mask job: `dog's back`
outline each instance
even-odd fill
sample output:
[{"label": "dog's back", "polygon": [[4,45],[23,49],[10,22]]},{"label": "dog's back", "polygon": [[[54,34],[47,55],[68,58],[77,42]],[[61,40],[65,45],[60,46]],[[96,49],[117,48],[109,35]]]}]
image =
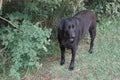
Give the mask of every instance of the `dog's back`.
[{"label": "dog's back", "polygon": [[80,38],[82,39],[89,30],[89,28],[95,28],[96,26],[95,27],[97,19],[96,18],[95,14],[91,11],[87,10],[83,10],[83,11],[78,12],[74,17],[78,19],[79,21],[80,27],[79,25],[80,33]]},{"label": "dog's back", "polygon": [[96,18],[95,15],[92,11],[86,10],[82,10],[84,11],[81,11],[74,15],[76,16],[73,16],[83,20],[88,20],[88,22],[91,18],[91,20],[95,20],[96,22]]}]

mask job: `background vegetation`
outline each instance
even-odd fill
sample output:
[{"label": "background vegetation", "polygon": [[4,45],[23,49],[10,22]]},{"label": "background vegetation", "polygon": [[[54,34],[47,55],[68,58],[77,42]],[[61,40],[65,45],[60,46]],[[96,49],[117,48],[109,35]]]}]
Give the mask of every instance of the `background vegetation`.
[{"label": "background vegetation", "polygon": [[[103,39],[102,35],[112,30],[113,34],[114,32],[116,33],[111,35],[119,34],[119,33],[116,32],[116,29],[120,29],[118,27],[114,27],[114,24],[118,24],[116,26],[120,25],[119,24],[118,19],[119,21],[120,13],[120,1],[118,0],[0,0],[2,6],[0,11],[0,61],[0,74],[1,74],[0,78],[4,80],[4,79],[8,80],[8,79],[12,78],[16,80],[20,80],[22,76],[23,76],[28,73],[32,70],[37,70],[41,68],[41,58],[45,58],[47,56],[54,54],[60,53],[59,50],[56,38],[57,30],[57,26],[60,19],[70,17],[74,15],[76,13],[81,10],[88,9],[94,11],[100,21],[99,25],[103,25],[101,26],[103,27],[99,26],[98,29],[99,33],[98,33],[101,38],[102,39]],[[114,47],[117,54],[120,51],[118,50],[119,45],[117,43],[106,46],[107,42],[108,41],[102,41],[105,42],[103,48],[104,46],[104,49],[102,53],[106,53],[106,51],[110,52],[108,51],[112,48],[110,46],[118,46],[118,47]],[[102,47],[101,44],[103,44],[103,43],[98,41],[98,45],[95,46],[98,47]],[[118,35],[114,39],[119,41],[120,36]],[[112,24],[110,23],[114,22],[113,26],[112,26],[108,28],[107,26],[111,26],[108,24]],[[108,36],[109,39],[109,35],[105,35],[104,38]],[[97,51],[102,50],[98,48]],[[9,77],[5,77],[8,76],[9,74]]]}]

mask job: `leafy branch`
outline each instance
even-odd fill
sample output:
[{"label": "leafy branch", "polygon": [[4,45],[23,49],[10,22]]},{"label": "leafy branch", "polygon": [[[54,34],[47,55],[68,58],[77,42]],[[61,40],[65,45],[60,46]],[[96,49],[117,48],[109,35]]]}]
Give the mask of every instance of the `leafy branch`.
[{"label": "leafy branch", "polygon": [[10,25],[11,28],[18,29],[18,30],[24,32],[15,26],[17,25],[15,25],[8,20],[0,16],[0,19],[6,22]]}]

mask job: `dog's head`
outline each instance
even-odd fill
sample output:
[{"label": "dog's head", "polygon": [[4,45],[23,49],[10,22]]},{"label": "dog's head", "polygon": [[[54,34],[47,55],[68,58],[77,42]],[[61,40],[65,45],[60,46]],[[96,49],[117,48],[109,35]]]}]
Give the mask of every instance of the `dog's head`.
[{"label": "dog's head", "polygon": [[65,19],[60,22],[60,27],[59,27],[61,31],[62,29],[62,33],[63,35],[62,36],[70,42],[72,42],[70,43],[74,42],[76,35],[76,30],[77,26],[76,25],[75,20],[74,20],[72,18],[66,19]]}]

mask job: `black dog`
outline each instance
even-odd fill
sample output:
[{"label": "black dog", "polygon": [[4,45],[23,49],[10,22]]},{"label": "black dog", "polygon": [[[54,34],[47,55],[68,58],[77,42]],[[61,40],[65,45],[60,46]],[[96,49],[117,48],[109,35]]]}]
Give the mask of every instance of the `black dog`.
[{"label": "black dog", "polygon": [[74,66],[74,64],[75,56],[78,45],[79,40],[83,39],[86,33],[89,31],[91,39],[90,47],[89,52],[92,53],[93,51],[93,44],[96,34],[96,24],[97,20],[95,16],[92,11],[84,10],[79,12],[76,15],[70,18],[65,19],[61,20],[61,21],[58,28],[58,40],[60,45],[61,53],[61,59],[60,64],[63,65],[65,61],[65,57],[64,52],[65,54],[65,48],[71,49],[72,53],[71,64],[70,62],[69,70],[73,70]]}]

